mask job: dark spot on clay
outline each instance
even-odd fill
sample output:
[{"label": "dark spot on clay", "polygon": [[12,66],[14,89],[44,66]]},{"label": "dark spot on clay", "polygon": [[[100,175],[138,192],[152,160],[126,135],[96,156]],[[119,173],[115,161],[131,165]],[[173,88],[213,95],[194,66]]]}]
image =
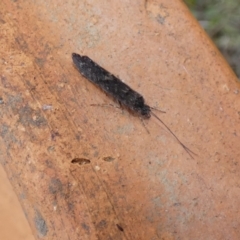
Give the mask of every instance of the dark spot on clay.
[{"label": "dark spot on clay", "polygon": [[23,105],[23,100],[21,94],[16,94],[18,95],[7,95],[7,99],[5,99],[6,106],[10,108],[16,116],[19,112],[19,110]]},{"label": "dark spot on clay", "polygon": [[107,157],[104,157],[103,160],[107,162],[111,162],[115,160],[116,159],[110,156]]},{"label": "dark spot on clay", "polygon": [[74,203],[70,202],[67,203],[68,209],[70,212],[73,211],[75,206]]},{"label": "dark spot on clay", "polygon": [[87,232],[89,232],[90,229],[89,226],[84,223],[81,224],[81,225],[83,229]]},{"label": "dark spot on clay", "polygon": [[49,185],[49,189],[50,193],[55,194],[58,192],[61,192],[63,187],[61,181],[59,179],[53,178],[52,178],[50,183]]},{"label": "dark spot on clay", "polygon": [[174,206],[181,206],[181,203],[179,202],[177,202],[172,205]]},{"label": "dark spot on clay", "polygon": [[[17,144],[20,148],[21,146],[21,144],[15,136],[13,131],[9,128],[9,126],[4,123],[1,125],[0,123],[0,135],[4,140],[6,147],[7,151],[11,149],[12,149],[12,145],[15,144]],[[0,156],[0,162],[3,163],[8,160],[5,158],[1,158]]]},{"label": "dark spot on clay", "polygon": [[102,229],[106,227],[107,225],[107,224],[106,220],[101,220],[96,226],[96,228]]},{"label": "dark spot on clay", "polygon": [[47,235],[48,229],[47,225],[44,218],[43,217],[39,211],[36,211],[34,220],[35,226],[40,236],[41,237],[45,237]]},{"label": "dark spot on clay", "polygon": [[158,13],[157,20],[158,22],[163,25],[165,21],[165,17],[163,17],[159,14]]},{"label": "dark spot on clay", "polygon": [[121,231],[123,232],[125,230],[118,224],[116,224],[117,228]]},{"label": "dark spot on clay", "polygon": [[53,168],[53,162],[51,160],[47,159],[46,161],[45,159],[45,163],[48,168]]},{"label": "dark spot on clay", "polygon": [[56,132],[52,131],[51,134],[51,138],[53,141],[57,138],[55,137],[59,137],[60,136],[59,132],[55,131]]},{"label": "dark spot on clay", "polygon": [[71,162],[71,163],[76,164],[82,165],[89,164],[90,164],[91,161],[89,159],[83,158],[74,158]]},{"label": "dark spot on clay", "polygon": [[35,58],[35,62],[38,66],[42,68],[44,66],[45,60],[46,59],[40,58]]},{"label": "dark spot on clay", "polygon": [[[26,84],[30,89],[32,91],[36,90],[36,88],[37,84],[33,85],[29,80],[26,80]],[[35,78],[34,77],[34,79],[35,79]]]},{"label": "dark spot on clay", "polygon": [[75,136],[78,142],[79,140],[80,142],[81,136],[80,135],[75,135]]},{"label": "dark spot on clay", "polygon": [[21,35],[20,35],[16,38],[15,39],[15,40],[18,44],[22,50],[27,50],[28,49],[28,45],[25,40],[23,36]]},{"label": "dark spot on clay", "polygon": [[24,107],[20,108],[18,114],[19,112],[19,120],[22,125],[25,126],[31,125],[36,127],[40,127],[48,125],[46,120],[41,113],[40,109],[36,110],[32,109],[30,106],[26,105]]},{"label": "dark spot on clay", "polygon": [[0,136],[5,137],[9,130],[9,126],[5,125],[7,124],[2,124],[0,127]]},{"label": "dark spot on clay", "polygon": [[11,86],[9,82],[5,76],[3,75],[1,75],[1,82],[3,87],[7,88]]},{"label": "dark spot on clay", "polygon": [[3,104],[4,102],[2,97],[0,97],[0,104]]}]

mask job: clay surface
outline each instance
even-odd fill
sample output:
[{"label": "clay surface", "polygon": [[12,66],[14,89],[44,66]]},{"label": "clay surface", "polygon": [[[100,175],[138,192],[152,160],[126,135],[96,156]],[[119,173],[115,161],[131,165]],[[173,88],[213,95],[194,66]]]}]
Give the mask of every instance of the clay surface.
[{"label": "clay surface", "polygon": [[[19,199],[36,239],[62,240],[97,239],[137,239],[149,240],[164,239],[240,239],[239,207],[240,203],[239,147],[240,115],[239,84],[235,76],[215,47],[181,1],[173,0],[127,1],[99,1],[95,0],[71,1],[17,1],[1,0],[0,8],[0,160]],[[112,107],[97,107],[90,104],[118,104],[79,74],[72,62],[71,55],[73,51],[88,56],[143,95],[148,105],[163,110],[165,114],[155,112],[197,156],[193,160],[155,118],[145,121],[148,133],[138,117],[125,110]]]}]

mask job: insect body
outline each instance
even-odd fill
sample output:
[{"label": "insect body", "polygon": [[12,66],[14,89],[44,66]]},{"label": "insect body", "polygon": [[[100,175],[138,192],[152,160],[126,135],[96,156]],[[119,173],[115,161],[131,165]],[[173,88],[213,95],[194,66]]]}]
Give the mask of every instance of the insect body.
[{"label": "insect body", "polygon": [[95,84],[99,86],[105,92],[110,95],[122,105],[141,115],[142,117],[147,118],[151,118],[151,110],[149,106],[145,104],[144,97],[132,89],[126,84],[116,77],[101,67],[96,63],[92,61],[89,57],[85,56],[80,56],[79,54],[73,53],[72,55],[73,61],[76,66],[82,75],[90,81]]},{"label": "insect body", "polygon": [[155,114],[151,110],[152,108],[146,104],[144,99],[142,95],[135,91],[126,84],[124,83],[118,78],[103,68],[86,56],[82,56],[76,53],[72,53],[72,58],[75,65],[81,74],[90,81],[99,87],[105,92],[116,100],[122,105],[144,118],[149,119],[152,115],[164,125],[167,129],[175,138],[178,142],[192,158],[194,153],[181,142],[178,138],[162,120]]}]

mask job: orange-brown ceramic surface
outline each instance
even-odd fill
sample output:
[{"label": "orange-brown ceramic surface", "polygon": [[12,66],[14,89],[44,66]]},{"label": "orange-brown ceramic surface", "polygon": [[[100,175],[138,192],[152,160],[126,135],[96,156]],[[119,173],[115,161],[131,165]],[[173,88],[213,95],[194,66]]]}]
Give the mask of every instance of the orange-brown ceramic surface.
[{"label": "orange-brown ceramic surface", "polygon": [[[0,159],[25,212],[36,239],[60,240],[97,239],[129,240],[182,239],[240,239],[239,211],[240,207],[240,171],[239,156],[240,117],[239,84],[235,76],[212,43],[181,1],[173,0],[151,1],[99,1],[95,0],[71,1],[16,1],[2,0],[0,4],[0,110]],[[91,104],[112,104],[112,100],[78,73],[72,62],[71,52],[87,55],[143,95],[150,106],[164,110],[165,114],[154,111],[197,156],[193,160],[155,118],[145,121],[148,133],[138,117],[132,115],[124,109],[91,106]]]}]

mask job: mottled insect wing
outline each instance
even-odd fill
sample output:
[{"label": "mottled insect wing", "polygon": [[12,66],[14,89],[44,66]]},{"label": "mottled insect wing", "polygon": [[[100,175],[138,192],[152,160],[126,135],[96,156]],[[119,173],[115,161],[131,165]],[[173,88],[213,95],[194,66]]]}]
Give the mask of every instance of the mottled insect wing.
[{"label": "mottled insect wing", "polygon": [[79,54],[73,53],[72,55],[73,61],[80,73],[90,81],[95,84],[108,94],[110,95],[122,105],[144,117],[150,118],[150,109],[144,102],[144,98],[139,94],[118,78],[103,68],[86,56],[80,56]]}]

